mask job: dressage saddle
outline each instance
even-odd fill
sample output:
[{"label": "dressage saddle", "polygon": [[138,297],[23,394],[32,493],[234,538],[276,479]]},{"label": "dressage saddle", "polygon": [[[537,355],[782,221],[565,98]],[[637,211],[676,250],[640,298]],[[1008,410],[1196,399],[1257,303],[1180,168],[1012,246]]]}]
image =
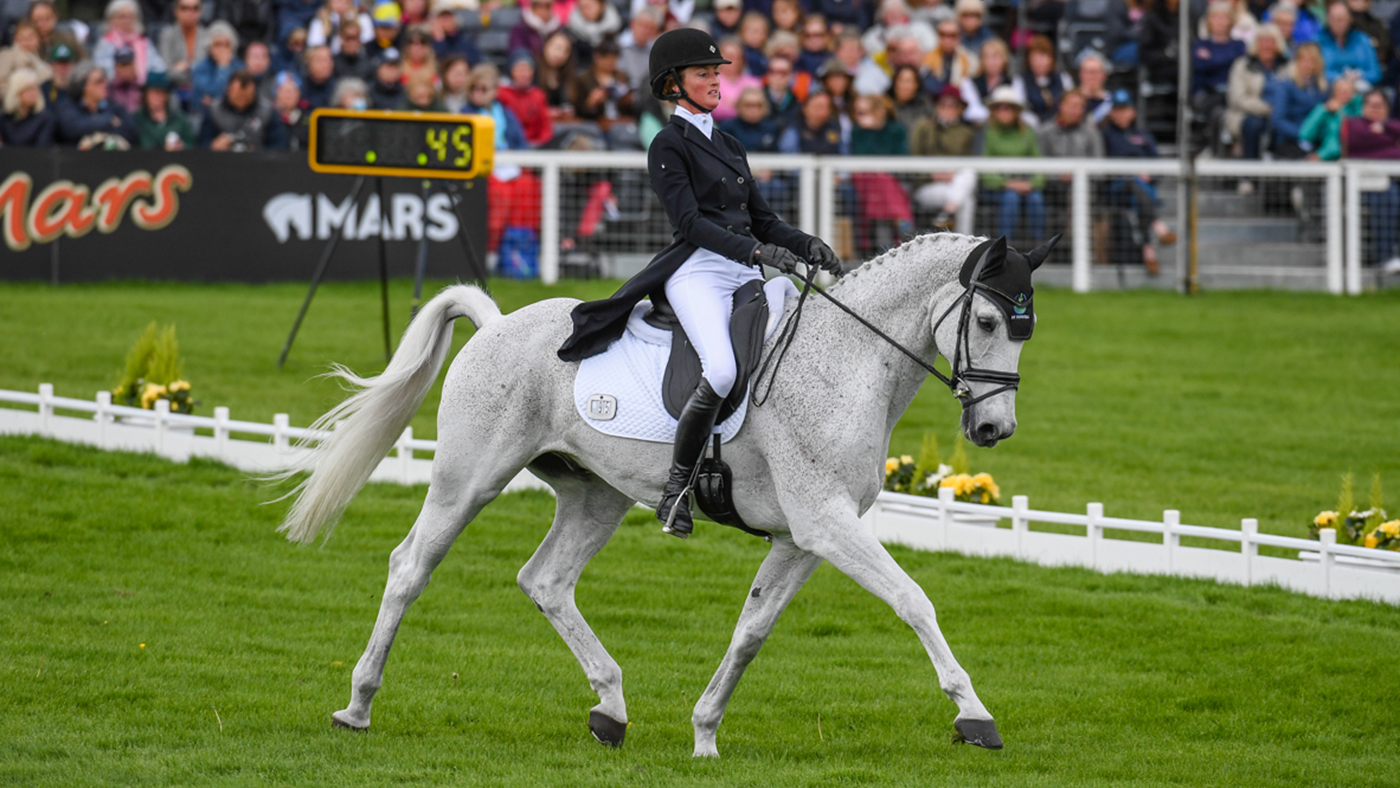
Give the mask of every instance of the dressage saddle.
[{"label": "dressage saddle", "polygon": [[[762,281],[752,281],[741,286],[734,294],[730,325],[731,340],[737,368],[736,383],[718,413],[716,424],[722,423],[736,412],[747,396],[750,377],[759,364],[769,313]],[[662,383],[663,402],[668,414],[678,419],[684,406],[699,385],[703,371],[699,357],[669,303],[654,296],[651,309],[642,317],[649,325],[672,333],[671,348]],[[732,499],[732,472],[721,456],[721,437],[715,433],[710,455],[702,460],[694,488],[697,506],[712,520],[764,538],[770,535],[747,526],[737,512]]]}]

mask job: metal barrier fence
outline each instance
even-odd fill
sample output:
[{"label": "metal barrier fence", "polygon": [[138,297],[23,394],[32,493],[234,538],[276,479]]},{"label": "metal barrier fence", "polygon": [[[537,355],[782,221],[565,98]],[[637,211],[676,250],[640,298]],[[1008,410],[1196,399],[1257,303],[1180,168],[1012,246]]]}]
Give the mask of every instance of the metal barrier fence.
[{"label": "metal barrier fence", "polygon": [[[789,223],[825,239],[852,266],[914,234],[941,229],[987,235],[1008,234],[1018,246],[1063,232],[1065,240],[1042,273],[1043,280],[1079,291],[1133,287],[1179,288],[1185,277],[1186,245],[1178,209],[1179,165],[1173,160],[866,157],[755,155],[749,161],[765,197]],[[1400,262],[1385,266],[1400,255],[1400,162],[1307,163],[1202,160],[1197,164],[1197,244],[1200,283],[1206,288],[1269,287],[1356,293],[1400,277]],[[648,183],[645,153],[511,151],[498,154],[498,163],[518,165],[537,174],[541,185],[539,276],[548,284],[562,277],[629,277],[671,240],[671,228]]]}]

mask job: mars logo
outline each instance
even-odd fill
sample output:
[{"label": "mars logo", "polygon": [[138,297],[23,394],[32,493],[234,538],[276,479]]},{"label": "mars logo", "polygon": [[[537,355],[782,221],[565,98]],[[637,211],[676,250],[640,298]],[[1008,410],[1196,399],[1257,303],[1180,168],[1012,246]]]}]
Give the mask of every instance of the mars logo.
[{"label": "mars logo", "polygon": [[452,240],[458,232],[459,223],[447,194],[434,194],[425,201],[418,194],[400,193],[388,196],[388,211],[381,211],[379,196],[373,193],[361,207],[346,197],[338,204],[323,194],[282,193],[273,197],[265,204],[261,214],[280,244],[292,240],[326,240],[341,231],[345,240],[370,239],[382,236],[387,240],[419,240],[426,236],[430,241],[443,242]]},{"label": "mars logo", "polygon": [[30,199],[34,181],[28,173],[16,172],[0,183],[0,228],[7,246],[14,251],[24,251],[32,244],[47,244],[64,235],[78,239],[94,229],[107,235],[118,229],[129,210],[132,223],[144,230],[158,230],[168,225],[175,219],[179,206],[179,193],[192,187],[193,179],[189,169],[179,165],[168,165],[153,176],[148,171],[136,170],[122,179],[109,178],[94,189],[66,180],[55,181]]}]

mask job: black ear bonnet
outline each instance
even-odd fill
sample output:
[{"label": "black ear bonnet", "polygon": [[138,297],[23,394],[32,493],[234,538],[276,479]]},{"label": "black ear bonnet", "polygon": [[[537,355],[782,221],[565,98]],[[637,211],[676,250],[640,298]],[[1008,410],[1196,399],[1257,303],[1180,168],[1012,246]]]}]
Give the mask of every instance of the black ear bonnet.
[{"label": "black ear bonnet", "polygon": [[1023,255],[1008,245],[1004,237],[986,241],[974,248],[963,265],[958,279],[964,287],[973,287],[976,275],[975,289],[1000,307],[1006,318],[1009,338],[1024,341],[1032,336],[1035,321],[1033,301],[1032,271],[1039,267],[1062,236],[1056,235],[1044,244]]}]

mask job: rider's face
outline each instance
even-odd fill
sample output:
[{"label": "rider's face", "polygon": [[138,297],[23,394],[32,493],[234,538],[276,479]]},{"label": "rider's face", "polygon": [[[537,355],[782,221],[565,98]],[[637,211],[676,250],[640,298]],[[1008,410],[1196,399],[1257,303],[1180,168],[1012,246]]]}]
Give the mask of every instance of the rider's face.
[{"label": "rider's face", "polygon": [[696,108],[704,112],[711,112],[718,106],[720,99],[720,87],[718,71],[714,66],[698,66],[686,68],[682,73],[682,86],[686,95]]}]

